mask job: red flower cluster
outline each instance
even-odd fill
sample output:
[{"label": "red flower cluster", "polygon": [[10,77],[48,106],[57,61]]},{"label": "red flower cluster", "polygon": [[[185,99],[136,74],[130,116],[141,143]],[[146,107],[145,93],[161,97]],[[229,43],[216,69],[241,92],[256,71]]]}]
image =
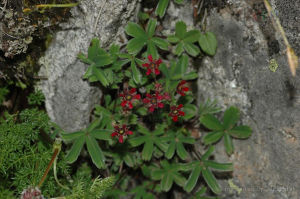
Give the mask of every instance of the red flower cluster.
[{"label": "red flower cluster", "polygon": [[148,93],[146,94],[146,98],[143,99],[143,101],[146,105],[147,104],[149,112],[153,112],[155,109],[156,108],[162,108],[164,107],[164,103],[163,105],[162,101],[164,98],[163,96],[158,93],[160,92],[155,92],[155,94],[152,94],[152,95]]},{"label": "red flower cluster", "polygon": [[176,122],[178,121],[178,117],[186,115],[185,114],[182,110],[181,112],[181,108],[184,106],[181,104],[180,104],[176,107],[177,106],[172,106],[171,108],[171,112],[169,114],[170,117],[172,117],[173,121]]},{"label": "red flower cluster", "polygon": [[149,55],[148,58],[149,63],[145,63],[141,65],[147,68],[147,70],[146,75],[150,75],[152,73],[156,75],[159,75],[160,74],[159,67],[159,66],[162,62],[162,60],[161,59],[155,60],[154,61],[152,55]]},{"label": "red flower cluster", "polygon": [[133,108],[133,104],[132,104],[134,100],[139,100],[141,98],[140,94],[138,94],[137,95],[136,90],[135,88],[131,88],[130,90],[127,89],[123,91],[124,92],[119,95],[119,96],[123,98],[122,99],[121,106],[126,109],[128,108],[131,109]]},{"label": "red flower cluster", "polygon": [[114,126],[115,130],[111,135],[111,137],[113,137],[117,136],[119,140],[119,143],[123,143],[124,139],[123,140],[124,136],[131,135],[134,133],[131,131],[129,131],[129,127],[128,127],[124,124],[123,124],[121,129],[118,125]]},{"label": "red flower cluster", "polygon": [[178,84],[177,89],[177,93],[181,95],[181,96],[185,96],[185,92],[189,91],[189,89],[186,85],[185,87],[186,82],[187,81],[183,80]]}]

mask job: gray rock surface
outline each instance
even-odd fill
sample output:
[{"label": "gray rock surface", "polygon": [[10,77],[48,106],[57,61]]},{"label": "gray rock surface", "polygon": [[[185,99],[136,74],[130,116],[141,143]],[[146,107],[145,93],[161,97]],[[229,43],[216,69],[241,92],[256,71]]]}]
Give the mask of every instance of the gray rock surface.
[{"label": "gray rock surface", "polygon": [[54,40],[43,58],[39,59],[42,66],[40,71],[40,75],[49,77],[47,81],[43,81],[40,86],[46,98],[46,108],[51,119],[67,131],[75,131],[86,127],[89,122],[90,113],[96,103],[100,102],[101,92],[98,88],[92,86],[87,82],[82,80],[82,76],[88,67],[77,59],[77,55],[80,51],[86,53],[91,39],[97,36],[101,41],[102,47],[106,47],[113,42],[116,42],[119,35],[123,33],[124,28],[130,18],[135,12],[137,5],[137,0],[82,0],[79,5],[71,10],[72,16],[68,23],[62,24],[62,30],[55,34]]},{"label": "gray rock surface", "polygon": [[[218,40],[218,50],[216,56],[204,59],[199,70],[198,93],[200,101],[207,98],[217,99],[223,108],[233,104],[242,110],[243,122],[250,125],[253,129],[253,134],[249,140],[244,141],[234,140],[235,153],[228,159],[234,163],[233,183],[240,188],[240,192],[225,180],[222,182],[223,192],[221,198],[267,199],[295,199],[300,198],[300,175],[299,171],[300,167],[299,144],[300,134],[300,104],[297,95],[300,89],[299,70],[297,77],[293,78],[290,73],[284,52],[285,48],[279,40],[280,47],[279,52],[275,52],[266,34],[277,34],[274,30],[270,33],[263,24],[271,24],[267,18],[261,18],[253,17],[253,9],[250,4],[242,1],[231,1],[230,5],[218,12],[214,9],[208,18],[209,23],[207,29],[216,33]],[[218,152],[215,158],[221,161],[229,161],[224,152],[223,141],[218,146]],[[268,62],[271,58],[275,58],[279,66],[275,73],[270,70]],[[296,43],[300,41],[299,37],[292,34],[295,27],[292,25],[291,30],[287,27],[287,32],[290,32],[291,43]],[[291,17],[294,13],[285,12],[280,15],[287,18],[291,24],[295,24],[295,19]],[[290,6],[297,5],[290,1],[284,1]],[[272,28],[268,27],[270,32]]]},{"label": "gray rock surface", "polygon": [[[253,130],[253,134],[249,140],[234,140],[235,152],[231,157],[227,157],[222,141],[218,143],[215,155],[215,159],[221,162],[234,162],[233,179],[220,180],[223,190],[220,198],[233,199],[300,199],[300,158],[299,154],[300,150],[299,140],[300,136],[300,70],[295,78],[291,76],[286,58],[285,48],[279,34],[274,29],[268,16],[262,0],[226,0],[226,6],[215,8],[209,11],[206,30],[214,32],[217,36],[218,44],[217,54],[213,57],[203,57],[199,68],[198,89],[198,101],[202,102],[207,99],[216,99],[223,110],[232,105],[240,107],[242,118],[242,123],[251,126]],[[289,40],[299,56],[299,39],[299,13],[300,9],[299,0],[289,1],[273,0],[271,3],[279,17],[286,32]],[[169,33],[174,27],[177,20],[184,20],[189,26],[193,26],[192,8],[191,3],[187,2],[181,8],[171,3],[163,27],[170,29],[164,32]],[[279,65],[274,73],[269,68],[270,59],[275,59]],[[178,193],[174,193],[175,198],[185,198]]]}]

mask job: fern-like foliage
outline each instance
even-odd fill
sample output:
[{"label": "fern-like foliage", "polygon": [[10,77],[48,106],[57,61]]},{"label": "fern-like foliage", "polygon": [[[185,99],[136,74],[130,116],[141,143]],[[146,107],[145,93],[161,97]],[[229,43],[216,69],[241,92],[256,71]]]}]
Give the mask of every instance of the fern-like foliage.
[{"label": "fern-like foliage", "polygon": [[78,181],[74,187],[73,186],[72,194],[68,196],[66,196],[66,199],[89,199],[91,198],[96,199],[100,199],[104,197],[105,192],[106,192],[111,189],[116,181],[116,177],[112,176],[102,179],[101,179],[98,177],[95,179],[91,185],[88,185],[87,181]]},{"label": "fern-like foliage", "polygon": [[[0,196],[14,193],[15,196],[19,196],[22,190],[30,186],[37,186],[52,156],[52,146],[41,139],[40,131],[49,132],[51,127],[51,125],[47,114],[36,109],[28,109],[23,111],[18,115],[13,115],[5,114],[5,118],[1,118],[0,125],[0,192]],[[56,184],[53,175],[49,175],[41,188],[44,196],[50,196],[64,193]],[[63,160],[58,160],[59,175],[62,175],[68,171],[67,165]],[[61,152],[59,159],[65,155]]]}]

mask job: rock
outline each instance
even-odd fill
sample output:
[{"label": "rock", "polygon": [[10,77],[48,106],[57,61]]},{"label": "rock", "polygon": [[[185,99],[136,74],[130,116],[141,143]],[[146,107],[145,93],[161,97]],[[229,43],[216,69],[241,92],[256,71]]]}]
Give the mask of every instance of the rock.
[{"label": "rock", "polygon": [[[227,157],[222,141],[216,145],[215,159],[220,162],[234,162],[233,180],[227,179],[217,173],[219,181],[222,185],[223,191],[220,198],[237,199],[269,198],[276,199],[292,199],[300,198],[300,157],[299,136],[300,126],[300,70],[294,79],[291,75],[285,53],[285,47],[280,36],[275,30],[264,6],[263,0],[227,0],[226,6],[222,5],[208,10],[207,25],[206,30],[214,32],[217,36],[218,44],[217,54],[213,57],[204,57],[201,62],[198,73],[199,77],[197,82],[198,92],[198,102],[202,102],[209,98],[212,100],[216,99],[223,110],[233,105],[238,107],[241,111],[242,123],[251,126],[253,130],[252,136],[247,140],[234,140],[235,152],[231,157]],[[299,19],[300,1],[287,1],[273,0],[271,2],[282,23],[291,44],[295,49],[296,53],[300,56],[299,47],[300,38],[299,33]],[[174,21],[183,20],[190,26],[194,23],[191,11],[191,3],[184,2],[184,6],[177,7],[171,4],[169,8],[163,24],[167,33],[174,30]],[[277,61],[278,67],[274,73],[269,67],[271,58]],[[178,193],[174,193],[175,198],[184,198]]]},{"label": "rock", "polygon": [[28,46],[32,41],[33,35],[37,28],[32,24],[31,20],[27,19],[22,12],[18,12],[13,9],[4,9],[0,11],[0,52],[2,51],[4,53],[4,57],[12,58],[15,56],[27,52]]},{"label": "rock", "polygon": [[[285,199],[300,198],[300,174],[299,137],[300,125],[300,105],[298,96],[300,89],[299,70],[297,77],[293,78],[290,73],[288,64],[284,53],[285,47],[279,40],[279,50],[274,49],[274,38],[270,39],[266,34],[266,27],[262,28],[262,24],[271,23],[267,18],[255,18],[253,7],[244,1],[231,1],[230,5],[220,11],[212,10],[208,18],[207,29],[217,34],[218,44],[217,54],[213,58],[205,57],[199,70],[198,91],[198,97],[201,102],[206,98],[217,99],[223,108],[234,105],[242,110],[243,123],[252,127],[254,133],[249,140],[234,140],[235,153],[228,159],[234,163],[233,182],[238,188],[234,188],[226,180],[222,182],[223,192],[221,198],[241,198],[245,199],[262,198]],[[227,162],[222,140],[218,145],[215,157],[221,162]],[[295,13],[287,11],[279,15],[286,19],[288,24],[297,24],[291,16]],[[272,58],[276,58],[279,67],[274,73],[269,69],[268,62]],[[294,25],[290,31],[287,26],[287,32],[291,31],[290,38],[292,44],[300,41],[300,37],[293,34]],[[276,34],[275,29],[267,34]],[[284,3],[295,4],[290,1]],[[261,0],[255,3],[263,3]],[[270,31],[273,27],[268,27]]]},{"label": "rock", "polygon": [[40,63],[42,67],[40,71],[40,76],[47,76],[48,80],[42,82],[40,86],[46,98],[45,102],[47,111],[51,119],[67,131],[75,131],[84,128],[88,125],[91,111],[96,103],[100,101],[101,91],[99,88],[91,86],[87,81],[83,81],[82,77],[88,66],[84,64],[77,59],[77,54],[80,52],[86,53],[90,42],[93,37],[99,37],[101,41],[102,47],[107,47],[112,43],[117,41],[117,37],[122,33],[129,19],[134,13],[137,6],[137,0],[103,0],[99,1],[95,0],[82,0],[79,5],[71,10],[72,16],[68,22],[61,25],[62,30],[56,34],[52,43],[45,53],[45,56],[40,59]]}]

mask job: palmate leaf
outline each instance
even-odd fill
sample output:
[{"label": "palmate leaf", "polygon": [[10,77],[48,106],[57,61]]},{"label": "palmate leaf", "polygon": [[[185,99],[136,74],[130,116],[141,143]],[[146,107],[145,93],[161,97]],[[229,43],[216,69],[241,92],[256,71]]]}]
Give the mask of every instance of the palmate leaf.
[{"label": "palmate leaf", "polygon": [[98,38],[93,38],[91,42],[91,44],[88,50],[88,53],[87,58],[84,54],[80,53],[79,52],[78,58],[82,61],[88,64],[94,65],[97,67],[102,67],[108,65],[112,63],[112,59],[109,53],[108,53],[103,49],[100,46],[100,42]]},{"label": "palmate leaf", "polygon": [[193,144],[195,143],[195,139],[191,137],[185,136],[180,131],[176,133],[173,133],[169,132],[170,136],[164,139],[169,141],[169,145],[165,153],[165,155],[167,159],[171,159],[174,155],[176,150],[176,153],[179,157],[180,159],[184,160],[188,157],[188,153],[185,148],[184,145],[185,144]]},{"label": "palmate leaf", "polygon": [[150,192],[148,192],[148,190],[151,191],[154,187],[153,183],[149,181],[144,182],[143,184],[132,189],[131,189],[130,193],[135,194],[134,199],[155,199],[155,196]]},{"label": "palmate leaf", "polygon": [[157,23],[157,19],[149,19],[149,20],[146,27],[146,31],[139,25],[131,22],[126,26],[125,30],[127,34],[133,37],[128,43],[126,47],[129,53],[135,55],[139,53],[146,44],[147,46],[147,54],[152,56],[154,59],[158,59],[159,55],[158,54],[157,47],[164,50],[168,50],[168,47],[169,43],[165,40],[158,37],[154,37],[155,32]]},{"label": "palmate leaf", "polygon": [[130,143],[132,147],[136,147],[143,144],[144,146],[142,152],[142,159],[146,161],[152,160],[151,159],[156,146],[157,147],[164,152],[167,150],[167,143],[161,140],[161,136],[164,132],[165,125],[157,125],[155,130],[154,132],[150,132],[148,129],[141,125],[138,125],[138,129],[137,131],[142,134],[144,134],[136,137],[134,137],[129,139],[129,143]]},{"label": "palmate leaf", "polygon": [[117,145],[112,149],[114,150],[106,151],[105,152],[105,156],[112,158],[113,162],[116,166],[116,168],[119,168],[121,164],[125,163],[127,166],[132,167],[136,166],[138,163],[138,158],[139,154],[136,152],[130,152],[130,145],[126,142],[121,145]]},{"label": "palmate leaf", "polygon": [[161,168],[155,167],[156,168],[152,168],[151,174],[151,178],[155,180],[160,180],[160,186],[162,190],[166,192],[170,190],[174,182],[178,185],[182,187],[185,185],[186,181],[186,179],[178,172],[182,170],[182,169],[181,165],[177,163],[173,163],[171,164],[167,162],[169,161],[163,160],[160,162]]},{"label": "palmate leaf", "polygon": [[171,35],[166,39],[172,43],[178,44],[177,45],[175,48],[174,53],[179,56],[185,51],[190,55],[195,57],[196,56],[200,53],[200,51],[199,47],[193,44],[194,43],[199,40],[200,35],[200,31],[198,30],[191,30],[187,32],[187,28],[185,23],[182,21],[180,21],[176,23],[175,30],[175,35]]},{"label": "palmate leaf", "polygon": [[67,158],[65,158],[68,163],[72,163],[76,161],[77,160],[80,153],[85,142],[84,136],[81,136],[77,138],[74,143],[71,149],[68,153],[66,157]]},{"label": "palmate leaf", "polygon": [[209,145],[218,142],[224,135],[224,141],[225,149],[227,154],[230,155],[234,152],[234,148],[232,138],[245,139],[251,136],[252,131],[250,127],[245,125],[239,126],[234,127],[238,120],[240,115],[238,109],[234,107],[230,107],[225,111],[223,120],[223,124],[215,117],[211,114],[206,114],[200,117],[200,122],[207,128],[214,131],[204,136],[202,140],[204,144]]},{"label": "palmate leaf", "polygon": [[210,169],[213,169],[223,171],[232,171],[234,166],[230,163],[218,163],[208,159],[214,150],[214,146],[210,146],[209,148],[204,154],[201,158],[201,160],[195,161],[189,164],[188,170],[192,170],[188,179],[183,189],[190,193],[194,188],[196,185],[201,172],[204,179],[207,184],[214,193],[219,194],[221,191],[220,187],[215,177],[211,171]]},{"label": "palmate leaf", "polygon": [[251,136],[252,132],[251,128],[249,126],[245,126],[241,125],[243,126],[238,126],[231,129],[227,131],[229,135],[235,138],[241,139],[245,139]]},{"label": "palmate leaf", "polygon": [[102,127],[105,125],[101,124],[101,120],[97,119],[92,122],[86,129],[78,132],[70,133],[70,136],[65,133],[61,136],[65,140],[74,140],[73,146],[71,148],[66,157],[66,161],[70,163],[72,163],[76,161],[85,143],[86,143],[89,154],[91,157],[92,161],[99,169],[104,168],[105,168],[105,158],[101,149],[96,140],[96,139],[105,140],[111,140],[110,133],[111,135],[112,129],[109,133],[108,129],[97,129],[97,127],[102,126]]},{"label": "palmate leaf", "polygon": [[98,168],[105,168],[105,162],[104,164],[105,158],[101,149],[98,144],[96,140],[93,136],[87,136],[85,137],[86,141],[87,147],[89,154],[91,157],[93,162],[97,167]]},{"label": "palmate leaf", "polygon": [[223,130],[223,126],[219,120],[211,114],[207,114],[200,117],[200,122],[207,128],[211,130],[217,131],[221,131]]},{"label": "palmate leaf", "polygon": [[200,166],[196,166],[192,171],[185,185],[184,190],[188,192],[191,192],[194,188],[195,187],[199,177],[201,173],[202,167]]},{"label": "palmate leaf", "polygon": [[203,168],[202,173],[203,177],[207,184],[210,188],[215,194],[220,194],[221,190],[221,189],[215,177],[209,169],[205,168]]},{"label": "palmate leaf", "polygon": [[205,135],[202,140],[203,141],[205,145],[213,144],[217,142],[224,136],[224,132],[222,131],[220,132],[211,132]]},{"label": "palmate leaf", "polygon": [[235,107],[231,107],[227,109],[224,114],[223,121],[223,125],[224,129],[230,129],[236,124],[239,119],[240,116],[239,109]]}]

